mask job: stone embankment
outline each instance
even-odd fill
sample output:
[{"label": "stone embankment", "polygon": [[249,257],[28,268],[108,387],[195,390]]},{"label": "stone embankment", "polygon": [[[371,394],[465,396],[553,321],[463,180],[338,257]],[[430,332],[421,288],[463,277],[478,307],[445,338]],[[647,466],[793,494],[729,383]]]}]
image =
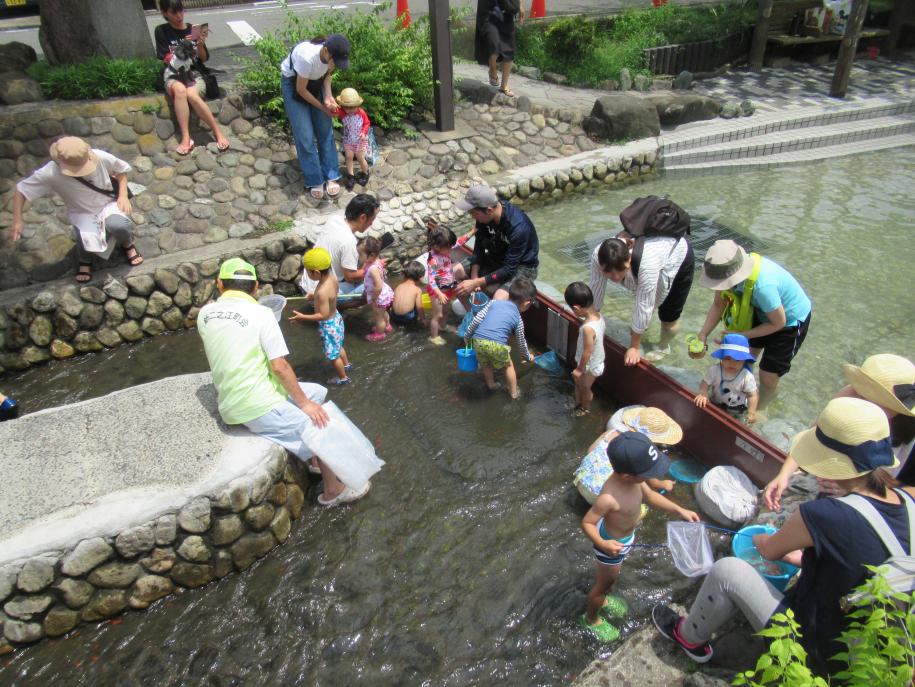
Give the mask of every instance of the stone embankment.
[{"label": "stone embankment", "polygon": [[[130,609],[141,610],[168,594],[204,585],[235,571],[242,571],[286,539],[305,504],[302,483],[282,449],[242,428],[228,428],[217,419],[215,391],[208,373],[169,378],[73,405],[38,412],[0,426],[0,445],[4,446],[5,475],[0,490],[0,655],[17,645],[66,634],[80,623],[110,618]],[[153,456],[157,467],[149,470]]]}]

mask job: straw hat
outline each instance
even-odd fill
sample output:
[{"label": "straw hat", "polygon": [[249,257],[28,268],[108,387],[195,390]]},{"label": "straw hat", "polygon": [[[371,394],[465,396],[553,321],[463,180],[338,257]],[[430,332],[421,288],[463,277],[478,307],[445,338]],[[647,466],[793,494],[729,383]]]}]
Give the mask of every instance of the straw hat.
[{"label": "straw hat", "polygon": [[915,417],[915,364],[901,356],[890,354],[877,354],[868,357],[860,367],[848,363],[842,366],[847,380],[859,396],[893,412]]},{"label": "straw hat", "polygon": [[72,136],[66,136],[51,144],[49,151],[50,158],[57,163],[64,175],[75,177],[85,176],[93,171],[98,164],[98,159],[87,142],[80,138]]},{"label": "straw hat", "polygon": [[303,265],[307,270],[322,271],[330,268],[332,260],[328,251],[323,248],[313,248],[305,253],[303,257]]},{"label": "straw hat", "polygon": [[336,99],[337,103],[342,107],[358,107],[362,105],[363,100],[356,90],[353,88],[344,88]]},{"label": "straw hat", "polygon": [[863,399],[844,397],[831,400],[819,415],[815,427],[801,432],[794,438],[789,453],[805,471],[817,477],[840,480],[854,478],[871,472],[880,467],[894,467],[899,464],[893,453],[888,419],[880,407]]},{"label": "straw hat", "polygon": [[708,250],[704,259],[703,272],[699,280],[701,285],[714,290],[726,290],[740,283],[749,277],[753,269],[753,264],[745,250],[732,240],[717,240]]},{"label": "straw hat", "polygon": [[659,444],[672,445],[676,444],[682,440],[683,434],[681,427],[661,409],[654,407],[635,407],[623,413],[620,420],[627,428],[645,435],[652,441]]}]

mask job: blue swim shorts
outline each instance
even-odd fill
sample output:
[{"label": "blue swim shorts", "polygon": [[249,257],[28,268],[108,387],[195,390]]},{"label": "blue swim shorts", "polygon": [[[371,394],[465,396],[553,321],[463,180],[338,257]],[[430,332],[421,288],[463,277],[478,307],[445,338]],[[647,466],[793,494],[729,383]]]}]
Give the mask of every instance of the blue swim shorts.
[{"label": "blue swim shorts", "polygon": [[318,323],[324,350],[325,357],[331,361],[335,360],[340,357],[340,354],[343,347],[344,331],[344,324],[343,319],[339,312],[335,312],[334,316],[329,320],[323,320]]},{"label": "blue swim shorts", "polygon": [[621,539],[617,539],[607,536],[603,528],[603,518],[598,523],[598,529],[603,539],[617,541],[625,546],[617,556],[611,556],[597,547],[593,546],[594,555],[599,563],[605,565],[621,565],[628,555],[635,540],[635,532],[627,537]]}]

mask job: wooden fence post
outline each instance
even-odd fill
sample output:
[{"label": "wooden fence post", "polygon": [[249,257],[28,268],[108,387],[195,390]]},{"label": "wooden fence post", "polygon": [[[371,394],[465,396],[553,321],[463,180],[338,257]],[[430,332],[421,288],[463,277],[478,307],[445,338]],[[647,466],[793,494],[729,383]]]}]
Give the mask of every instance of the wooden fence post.
[{"label": "wooden fence post", "polygon": [[759,13],[757,23],[754,32],[748,60],[750,68],[754,71],[761,71],[763,67],[764,56],[767,42],[770,19],[773,5],[773,0],[759,0]]},{"label": "wooden fence post", "polygon": [[831,85],[830,97],[845,98],[850,74],[859,38],[867,10],[868,0],[854,0],[852,11],[846,27],[845,33],[841,41],[836,67]]}]

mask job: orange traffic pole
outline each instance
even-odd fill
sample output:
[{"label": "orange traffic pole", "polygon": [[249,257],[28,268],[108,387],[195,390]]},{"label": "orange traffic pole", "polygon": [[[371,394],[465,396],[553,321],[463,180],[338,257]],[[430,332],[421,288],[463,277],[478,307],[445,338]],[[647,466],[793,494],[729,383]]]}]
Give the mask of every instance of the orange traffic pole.
[{"label": "orange traffic pole", "polygon": [[530,18],[541,18],[545,17],[545,0],[533,0],[532,3],[529,15]]},{"label": "orange traffic pole", "polygon": [[396,18],[401,21],[401,26],[405,28],[410,25],[411,21],[410,13],[408,4],[408,0],[397,0],[396,9]]}]

